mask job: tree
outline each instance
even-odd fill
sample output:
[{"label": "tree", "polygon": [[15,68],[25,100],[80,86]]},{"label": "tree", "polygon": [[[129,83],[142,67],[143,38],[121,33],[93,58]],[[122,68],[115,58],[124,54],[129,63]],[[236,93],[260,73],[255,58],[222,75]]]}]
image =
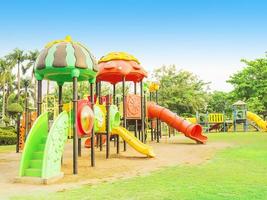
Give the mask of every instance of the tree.
[{"label": "tree", "polygon": [[230,93],[219,91],[214,91],[214,92],[210,94],[210,96],[207,109],[208,112],[216,112],[221,113],[226,112],[224,113],[228,114],[232,113],[232,105],[234,101],[233,101]]},{"label": "tree", "polygon": [[35,78],[34,77],[34,69],[37,58],[39,54],[39,51],[37,50],[33,50],[35,51],[29,51],[27,55],[27,61],[28,59],[27,67],[32,68],[32,80],[34,80],[34,106],[37,107],[37,82]]},{"label": "tree", "polygon": [[13,50],[13,52],[7,55],[6,58],[10,60],[13,64],[14,65],[18,64],[17,65],[17,84],[18,96],[18,100],[20,97],[20,90],[21,72],[20,74],[21,68],[20,70],[22,62],[25,61],[27,57],[24,51],[17,48]]},{"label": "tree", "polygon": [[8,111],[10,115],[14,117],[15,116],[19,113],[22,113],[23,111],[23,109],[21,105],[17,103],[13,103],[9,105],[8,104],[7,111]]},{"label": "tree", "polygon": [[[23,93],[24,93],[23,98],[27,98],[25,97],[27,96],[29,97],[30,95],[33,99],[35,95],[34,92],[34,88],[30,79],[26,78],[24,78],[21,80],[21,84],[22,84],[24,88]],[[27,95],[26,93],[26,86],[27,88]],[[25,99],[24,100],[25,103]]]},{"label": "tree", "polygon": [[[240,99],[249,103],[249,106],[251,106],[255,109],[255,105],[256,105],[261,109],[257,109],[256,108],[257,112],[261,112],[267,109],[267,56],[263,57],[265,58],[261,58],[250,61],[243,59],[244,60],[240,60],[247,65],[240,71],[232,75],[228,81],[226,81],[232,84],[234,88],[233,92],[236,97]],[[252,106],[252,101],[253,102],[254,101],[258,101]]]},{"label": "tree", "polygon": [[263,113],[261,112],[265,111],[264,105],[263,104],[261,100],[257,97],[252,97],[250,98],[249,98],[247,102],[247,106],[248,110],[256,113]]},{"label": "tree", "polygon": [[36,95],[34,92],[34,87],[32,83],[32,79],[28,78],[30,77],[25,77],[26,74],[29,69],[30,69],[31,65],[25,65],[27,66],[22,65],[22,72],[21,85],[24,87],[24,91],[22,88],[20,92],[20,93],[23,92],[24,92],[24,93],[26,97],[25,91],[26,86],[27,88],[27,96],[31,96],[34,100]]},{"label": "tree", "polygon": [[2,122],[5,117],[6,103],[6,85],[7,81],[11,78],[12,75],[11,74],[12,66],[10,62],[8,60],[4,59],[0,59],[0,71],[1,85],[3,89],[2,92],[3,90],[2,100],[3,98],[2,105]]},{"label": "tree", "polygon": [[[19,101],[18,102],[17,95],[14,93],[12,93],[8,96],[6,105],[6,110],[8,114],[8,117],[6,115],[6,118],[13,118],[12,122],[14,122],[13,120],[14,120],[18,113],[22,113],[23,111],[23,100],[21,97]],[[11,121],[11,120],[9,120],[9,124]]]},{"label": "tree", "polygon": [[208,95],[207,94],[208,84],[201,80],[195,75],[190,72],[182,70],[178,71],[175,65],[169,66],[163,66],[155,70],[152,77],[160,83],[160,87],[158,92],[159,94],[159,104],[170,109],[171,110],[177,113],[189,114],[193,114],[197,111],[202,111],[206,110],[207,104]]}]

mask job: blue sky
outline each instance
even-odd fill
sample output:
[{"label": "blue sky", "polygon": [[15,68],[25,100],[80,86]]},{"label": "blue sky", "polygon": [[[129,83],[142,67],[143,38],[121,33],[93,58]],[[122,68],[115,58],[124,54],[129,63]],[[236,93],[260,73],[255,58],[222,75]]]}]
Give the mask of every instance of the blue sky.
[{"label": "blue sky", "polygon": [[44,1],[23,1],[7,0],[0,3],[0,57],[17,47],[25,50],[34,49],[40,49],[49,41],[63,38],[67,35],[71,35],[73,39],[86,44],[97,58],[111,51],[126,51],[136,56],[147,70],[151,72],[155,68],[165,64],[174,64],[180,69],[191,71],[204,80],[212,82],[211,89],[229,91],[232,87],[225,82],[231,74],[243,67],[239,59],[244,58],[252,59],[263,56],[267,50],[267,1],[251,0],[183,0],[179,1],[163,0],[117,0],[110,1],[106,0],[92,1],[54,1],[50,0]]}]

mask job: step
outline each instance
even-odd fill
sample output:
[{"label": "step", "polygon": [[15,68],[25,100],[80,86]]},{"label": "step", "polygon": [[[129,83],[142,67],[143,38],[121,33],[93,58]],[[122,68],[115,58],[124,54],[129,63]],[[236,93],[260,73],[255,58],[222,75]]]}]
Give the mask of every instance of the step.
[{"label": "step", "polygon": [[41,177],[41,169],[29,168],[25,170],[25,176],[36,177]]},{"label": "step", "polygon": [[44,151],[45,147],[45,144],[39,144],[37,148],[39,152],[40,151]]},{"label": "step", "polygon": [[44,152],[42,151],[35,151],[37,152],[33,152],[32,158],[33,160],[38,159],[43,159]]},{"label": "step", "polygon": [[43,160],[37,159],[33,160],[30,160],[30,168],[39,169],[43,168],[42,167],[42,164]]}]

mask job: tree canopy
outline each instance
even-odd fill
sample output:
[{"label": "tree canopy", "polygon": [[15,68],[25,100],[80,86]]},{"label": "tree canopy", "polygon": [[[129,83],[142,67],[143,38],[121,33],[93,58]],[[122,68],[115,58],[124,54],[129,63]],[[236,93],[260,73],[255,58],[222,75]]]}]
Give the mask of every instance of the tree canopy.
[{"label": "tree canopy", "polygon": [[224,111],[226,114],[230,114],[232,111],[232,105],[234,101],[232,98],[232,97],[231,93],[220,91],[213,91],[209,96],[209,98],[207,110],[209,112],[223,113]]},{"label": "tree canopy", "polygon": [[160,82],[159,95],[159,103],[164,106],[177,113],[182,114],[180,113],[187,114],[193,114],[197,111],[203,111],[206,109],[208,96],[207,95],[207,91],[209,83],[205,82],[192,73],[184,70],[178,70],[174,64],[169,66],[163,66],[157,69],[153,73],[153,78],[159,82]]},{"label": "tree canopy", "polygon": [[236,99],[240,99],[247,102],[249,109],[255,112],[262,112],[267,110],[267,56],[263,57],[265,58],[261,58],[250,61],[244,59],[240,60],[247,65],[240,71],[232,75],[227,82],[232,84],[234,88],[232,92],[235,98]]}]

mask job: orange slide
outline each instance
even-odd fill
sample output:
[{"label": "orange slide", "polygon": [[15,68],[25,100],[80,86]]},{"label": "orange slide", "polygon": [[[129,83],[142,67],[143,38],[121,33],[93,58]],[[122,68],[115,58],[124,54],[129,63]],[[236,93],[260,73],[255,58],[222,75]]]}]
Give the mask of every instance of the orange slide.
[{"label": "orange slide", "polygon": [[162,121],[166,123],[170,126],[181,132],[185,134],[185,136],[190,138],[194,140],[198,143],[204,144],[207,140],[207,136],[202,135],[202,127],[198,124],[192,124],[189,122],[176,115],[176,114],[165,108],[160,106],[153,102],[148,102],[147,106],[148,112],[148,117],[151,118],[158,118]]}]

